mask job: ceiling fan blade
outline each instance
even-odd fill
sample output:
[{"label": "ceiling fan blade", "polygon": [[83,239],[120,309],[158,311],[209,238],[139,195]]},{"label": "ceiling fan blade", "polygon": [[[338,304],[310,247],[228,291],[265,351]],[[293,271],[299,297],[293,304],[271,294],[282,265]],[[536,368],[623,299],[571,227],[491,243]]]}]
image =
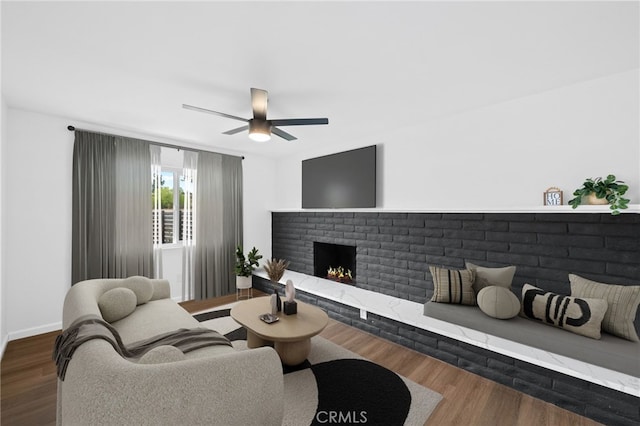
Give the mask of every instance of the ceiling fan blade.
[{"label": "ceiling fan blade", "polygon": [[255,88],[251,88],[251,96],[253,115],[254,119],[262,120],[266,120],[267,112],[268,96],[268,92],[265,90]]},{"label": "ceiling fan blade", "polygon": [[250,121],[249,120],[244,118],[224,113],[206,109],[198,107],[185,104],[182,104],[183,108],[190,110],[216,115],[241,121],[246,122]]},{"label": "ceiling fan blade", "polygon": [[273,126],[281,126],[304,125],[321,125],[328,124],[328,118],[305,118],[301,119],[285,119],[269,120]]},{"label": "ceiling fan blade", "polygon": [[288,141],[296,140],[298,139],[294,136],[282,130],[272,126],[271,131],[272,133]]},{"label": "ceiling fan blade", "polygon": [[230,135],[232,135],[249,129],[249,127],[247,124],[246,126],[242,126],[238,128],[233,129],[223,132],[223,134]]}]

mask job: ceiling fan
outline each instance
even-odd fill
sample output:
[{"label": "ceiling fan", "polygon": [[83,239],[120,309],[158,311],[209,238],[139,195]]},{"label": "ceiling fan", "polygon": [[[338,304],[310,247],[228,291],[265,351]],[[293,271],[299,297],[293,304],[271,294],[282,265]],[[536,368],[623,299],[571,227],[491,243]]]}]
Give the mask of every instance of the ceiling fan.
[{"label": "ceiling fan", "polygon": [[253,114],[253,118],[249,119],[185,104],[183,104],[183,108],[187,109],[212,114],[245,122],[249,124],[224,132],[222,134],[232,135],[249,129],[249,137],[253,140],[259,142],[264,142],[269,140],[272,133],[288,141],[296,140],[296,137],[278,128],[278,126],[313,125],[323,125],[328,124],[328,118],[308,118],[286,119],[277,119],[273,120],[267,119],[267,113],[268,93],[266,90],[251,88],[251,99]]}]

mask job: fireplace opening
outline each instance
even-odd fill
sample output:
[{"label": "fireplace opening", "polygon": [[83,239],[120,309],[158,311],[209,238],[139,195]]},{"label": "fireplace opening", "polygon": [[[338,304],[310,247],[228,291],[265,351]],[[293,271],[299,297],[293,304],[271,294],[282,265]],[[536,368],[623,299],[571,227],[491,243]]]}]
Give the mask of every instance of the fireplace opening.
[{"label": "fireplace opening", "polygon": [[344,245],[316,242],[314,242],[314,276],[330,279],[340,282],[351,284],[355,284],[356,274],[356,247]]}]

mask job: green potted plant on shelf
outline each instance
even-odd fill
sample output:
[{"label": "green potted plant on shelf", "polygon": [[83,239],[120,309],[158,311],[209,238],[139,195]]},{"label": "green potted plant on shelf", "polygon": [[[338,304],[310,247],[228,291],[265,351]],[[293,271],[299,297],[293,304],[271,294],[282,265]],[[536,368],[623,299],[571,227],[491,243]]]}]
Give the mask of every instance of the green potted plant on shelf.
[{"label": "green potted plant on shelf", "polygon": [[236,285],[237,289],[242,289],[251,288],[252,285],[251,278],[253,270],[259,265],[259,261],[262,257],[262,255],[258,254],[258,250],[254,246],[245,258],[242,246],[238,245],[236,251],[236,261],[235,265],[236,281]]},{"label": "green potted plant on shelf", "polygon": [[623,197],[629,187],[622,181],[616,180],[615,175],[609,174],[605,180],[600,177],[586,179],[581,187],[577,189],[573,192],[574,198],[568,202],[575,210],[582,202],[584,197],[587,204],[610,204],[611,214],[616,215],[620,214],[620,209],[626,209],[630,200]]}]

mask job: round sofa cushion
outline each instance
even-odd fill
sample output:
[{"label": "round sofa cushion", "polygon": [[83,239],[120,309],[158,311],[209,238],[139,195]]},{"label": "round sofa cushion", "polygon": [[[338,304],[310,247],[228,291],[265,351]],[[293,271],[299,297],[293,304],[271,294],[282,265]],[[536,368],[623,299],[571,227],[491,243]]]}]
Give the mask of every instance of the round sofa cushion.
[{"label": "round sofa cushion", "polygon": [[121,286],[131,290],[135,293],[137,300],[137,305],[143,304],[149,301],[153,294],[153,286],[150,279],[146,277],[142,276],[133,276],[123,279]]},{"label": "round sofa cushion", "polygon": [[173,346],[167,345],[162,345],[154,348],[150,350],[141,357],[139,361],[140,364],[157,364],[173,362],[180,361],[186,359],[185,354],[178,348]]},{"label": "round sofa cushion", "polygon": [[117,321],[131,314],[136,309],[137,303],[137,299],[135,293],[130,289],[122,287],[118,287],[107,291],[98,298],[98,306],[104,320],[109,323]]},{"label": "round sofa cushion", "polygon": [[517,316],[520,310],[520,302],[516,295],[508,288],[497,286],[489,286],[481,289],[477,295],[477,303],[482,312],[491,317],[499,319],[509,319]]}]

